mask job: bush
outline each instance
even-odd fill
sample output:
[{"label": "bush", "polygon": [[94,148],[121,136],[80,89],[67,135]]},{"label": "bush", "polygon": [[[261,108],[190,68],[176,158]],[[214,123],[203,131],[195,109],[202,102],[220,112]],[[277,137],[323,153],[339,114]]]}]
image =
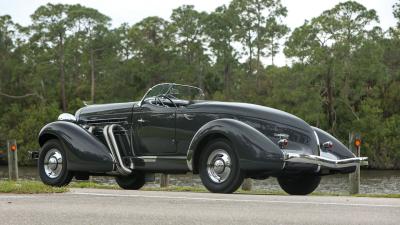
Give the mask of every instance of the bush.
[{"label": "bush", "polygon": [[54,104],[45,105],[41,104],[35,105],[31,105],[27,108],[25,108],[21,105],[13,105],[8,112],[4,114],[0,121],[2,125],[0,128],[0,133],[3,140],[1,140],[5,143],[6,139],[16,139],[18,147],[18,157],[20,165],[27,165],[33,163],[29,160],[28,151],[35,150],[39,148],[38,140],[38,134],[41,128],[46,124],[57,119],[57,117],[60,113],[59,109],[57,104],[53,103]]}]

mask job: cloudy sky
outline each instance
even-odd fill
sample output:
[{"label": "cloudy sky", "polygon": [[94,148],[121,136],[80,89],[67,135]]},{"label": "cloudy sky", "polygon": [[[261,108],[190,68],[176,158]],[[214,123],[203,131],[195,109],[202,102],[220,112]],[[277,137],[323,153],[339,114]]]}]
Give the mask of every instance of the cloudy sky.
[{"label": "cloudy sky", "polygon": [[[80,0],[59,0],[55,1],[43,0],[0,0],[0,15],[8,14],[12,16],[13,20],[23,25],[30,24],[30,16],[39,6],[50,2],[55,3],[74,4],[79,3],[86,6],[98,9],[101,12],[112,18],[112,25],[117,26],[124,22],[133,24],[148,16],[159,16],[168,19],[173,9],[185,4],[194,5],[197,10],[210,12],[217,7],[224,4],[229,4],[231,0]],[[292,30],[296,27],[301,25],[307,19],[317,16],[323,11],[331,8],[339,2],[343,2],[343,0],[281,0],[284,6],[288,7],[288,16],[284,21]],[[397,0],[355,0],[370,9],[375,9],[379,15],[381,28],[386,29],[391,26],[394,26],[396,22],[392,13],[392,7]],[[277,59],[277,63],[282,65],[287,62],[282,53]]]}]

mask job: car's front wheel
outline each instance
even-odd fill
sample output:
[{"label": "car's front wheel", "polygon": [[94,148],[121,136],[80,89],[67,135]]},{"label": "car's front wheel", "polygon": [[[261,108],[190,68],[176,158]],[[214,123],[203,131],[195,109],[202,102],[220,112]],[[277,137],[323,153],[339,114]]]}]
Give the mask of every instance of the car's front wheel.
[{"label": "car's front wheel", "polygon": [[137,190],[141,188],[145,185],[145,174],[141,172],[135,172],[131,175],[125,176],[119,176],[115,178],[116,181],[119,186],[124,189],[129,190]]},{"label": "car's front wheel", "polygon": [[238,157],[236,155],[230,143],[225,139],[217,139],[210,142],[203,151],[200,158],[199,171],[200,177],[204,186],[211,192],[220,193],[231,193],[235,191],[239,188],[243,181],[244,177],[242,171],[240,170]]},{"label": "car's front wheel", "polygon": [[53,186],[64,186],[69,184],[73,176],[72,172],[68,171],[67,166],[67,162],[65,150],[59,141],[55,139],[53,139],[46,142],[43,146],[38,159],[38,169],[39,175],[43,183]]},{"label": "car's front wheel", "polygon": [[282,176],[278,177],[278,182],[281,188],[287,193],[291,195],[307,195],[313,192],[319,185],[321,178],[321,177],[316,175],[310,174],[303,174],[305,175],[289,176]]}]

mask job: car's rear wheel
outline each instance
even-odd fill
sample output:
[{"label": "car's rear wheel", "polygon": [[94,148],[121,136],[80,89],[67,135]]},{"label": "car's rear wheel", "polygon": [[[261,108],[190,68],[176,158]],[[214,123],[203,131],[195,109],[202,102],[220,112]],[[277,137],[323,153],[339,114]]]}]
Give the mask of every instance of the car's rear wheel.
[{"label": "car's rear wheel", "polygon": [[243,181],[244,177],[242,171],[240,170],[238,157],[236,155],[230,143],[225,139],[217,139],[212,141],[206,146],[201,155],[199,165],[199,173],[203,184],[209,191],[217,193],[231,193],[235,191],[239,188]]},{"label": "car's rear wheel", "polygon": [[66,154],[64,149],[60,142],[55,139],[53,139],[46,142],[43,146],[38,159],[38,169],[39,175],[43,183],[53,186],[64,186],[69,184],[73,176],[72,172],[68,171],[67,164]]},{"label": "car's rear wheel", "polygon": [[291,176],[282,176],[278,177],[278,182],[281,188],[287,193],[291,195],[307,195],[313,192],[319,185],[321,178],[321,177],[316,175],[310,174],[303,174],[305,175]]},{"label": "car's rear wheel", "polygon": [[131,175],[127,176],[119,176],[115,178],[116,181],[119,186],[124,189],[129,190],[137,190],[143,187],[145,183],[145,174],[141,172],[135,172]]}]

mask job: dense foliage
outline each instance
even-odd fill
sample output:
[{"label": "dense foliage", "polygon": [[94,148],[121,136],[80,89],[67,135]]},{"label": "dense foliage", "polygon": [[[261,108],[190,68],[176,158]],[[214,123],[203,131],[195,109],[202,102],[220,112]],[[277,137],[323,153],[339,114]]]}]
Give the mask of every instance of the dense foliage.
[{"label": "dense foliage", "polygon": [[[25,151],[38,148],[36,137],[40,129],[46,123],[54,120],[61,111],[73,113],[85,102],[99,103],[137,100],[152,85],[161,82],[173,82],[196,85],[204,88],[209,99],[250,102],[282,109],[303,118],[309,123],[329,131],[346,143],[350,131],[361,131],[364,142],[362,153],[370,158],[370,166],[374,168],[400,168],[400,1],[393,6],[393,13],[398,22],[396,26],[384,31],[379,26],[379,19],[375,11],[353,1],[344,2],[307,21],[301,26],[291,31],[281,20],[289,13],[279,0],[233,0],[230,5],[219,7],[210,13],[196,11],[193,6],[185,5],[173,10],[169,20],[157,17],[149,17],[131,26],[127,24],[112,28],[110,24],[111,19],[94,9],[78,5],[49,4],[39,7],[31,16],[32,22],[30,26],[24,27],[13,22],[11,16],[0,16],[0,147],[7,138],[16,138],[19,144],[20,154],[23,163],[27,162]],[[293,62],[288,66],[278,67],[273,64],[276,56],[281,50]]]}]

